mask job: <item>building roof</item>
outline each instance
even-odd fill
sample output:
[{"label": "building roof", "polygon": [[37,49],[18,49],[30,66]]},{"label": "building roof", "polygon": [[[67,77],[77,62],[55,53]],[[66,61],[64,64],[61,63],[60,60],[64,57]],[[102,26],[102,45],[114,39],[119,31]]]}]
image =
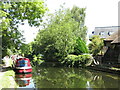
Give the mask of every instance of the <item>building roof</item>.
[{"label": "building roof", "polygon": [[118,31],[112,34],[112,35],[107,37],[105,40],[106,41],[112,41],[116,38],[118,37]]},{"label": "building roof", "polygon": [[113,41],[110,43],[115,44],[120,43],[120,36],[118,37]]},{"label": "building roof", "polygon": [[120,28],[120,26],[106,26],[104,27],[94,27],[97,28]]},{"label": "building roof", "polygon": [[117,32],[120,28],[120,26],[108,26],[106,27],[95,27],[95,30],[93,31],[91,36],[90,37],[94,35],[99,35],[101,39],[102,38],[107,38],[107,37],[112,35],[113,33]]},{"label": "building roof", "polygon": [[105,39],[103,40],[106,41],[113,41],[110,43],[114,44],[112,43],[120,43],[120,29],[114,33],[110,36],[109,36]]}]

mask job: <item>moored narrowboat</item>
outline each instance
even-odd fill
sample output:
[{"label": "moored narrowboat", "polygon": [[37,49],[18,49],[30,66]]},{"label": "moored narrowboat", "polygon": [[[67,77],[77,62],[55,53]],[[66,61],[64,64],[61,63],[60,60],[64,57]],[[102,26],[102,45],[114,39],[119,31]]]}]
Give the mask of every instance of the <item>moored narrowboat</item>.
[{"label": "moored narrowboat", "polygon": [[32,72],[32,67],[30,63],[30,60],[27,58],[20,58],[16,60],[15,68],[15,72],[18,73],[28,73]]}]

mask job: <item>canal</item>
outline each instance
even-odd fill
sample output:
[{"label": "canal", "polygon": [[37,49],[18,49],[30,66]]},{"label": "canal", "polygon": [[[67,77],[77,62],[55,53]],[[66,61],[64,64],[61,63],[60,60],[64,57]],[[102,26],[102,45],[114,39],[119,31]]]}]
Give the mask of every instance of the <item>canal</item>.
[{"label": "canal", "polygon": [[33,70],[32,74],[26,74],[24,75],[20,74],[16,74],[15,79],[15,80],[19,86],[19,88],[119,88],[120,82],[120,78],[119,76],[108,73],[97,71],[85,69],[79,68],[74,68],[58,67],[60,68],[54,67],[36,67],[38,68],[33,68]]}]

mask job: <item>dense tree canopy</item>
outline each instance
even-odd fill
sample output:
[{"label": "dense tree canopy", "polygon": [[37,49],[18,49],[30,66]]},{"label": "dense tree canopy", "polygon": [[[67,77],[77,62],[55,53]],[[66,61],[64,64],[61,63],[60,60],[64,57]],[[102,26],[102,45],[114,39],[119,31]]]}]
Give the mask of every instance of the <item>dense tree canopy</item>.
[{"label": "dense tree canopy", "polygon": [[21,43],[24,39],[22,37],[22,33],[19,29],[18,31],[18,25],[21,24],[23,25],[25,20],[27,20],[29,25],[32,26],[39,26],[42,20],[42,18],[44,14],[47,9],[47,8],[44,7],[44,2],[40,0],[36,0],[36,2],[10,2],[8,1],[4,2],[0,2],[0,13],[1,13],[0,17],[1,19],[0,24],[0,28],[2,32],[2,47],[3,55],[4,57],[7,53],[7,49],[11,49],[12,52],[16,51],[13,49],[19,49],[21,44],[23,43]]},{"label": "dense tree canopy", "polygon": [[[34,52],[36,52],[36,54],[40,53],[43,54],[46,61],[57,61],[63,59],[68,55],[69,55],[69,54],[74,52],[74,47],[76,44],[76,39],[80,37],[81,37],[83,40],[86,35],[86,27],[84,26],[83,25],[81,30],[80,22],[76,21],[73,17],[74,15],[71,11],[70,9],[61,9],[55,13],[50,19],[48,24],[46,24],[46,27],[42,30],[40,30],[36,38],[36,48]],[[83,13],[84,15],[84,12]]]}]

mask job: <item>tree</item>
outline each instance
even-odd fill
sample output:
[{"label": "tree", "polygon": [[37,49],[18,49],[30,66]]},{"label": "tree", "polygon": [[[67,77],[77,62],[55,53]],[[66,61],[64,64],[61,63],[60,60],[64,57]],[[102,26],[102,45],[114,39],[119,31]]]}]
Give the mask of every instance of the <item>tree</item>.
[{"label": "tree", "polygon": [[76,27],[79,24],[73,20],[70,16],[70,15],[66,10],[66,14],[64,14],[61,12],[57,13],[54,17],[54,18],[51,19],[51,22],[45,30],[40,31],[37,36],[36,40],[38,44],[38,46],[39,46],[37,50],[39,50],[39,53],[43,54],[45,59],[45,60],[50,61],[58,61],[58,59],[60,59],[64,57],[69,53],[73,51],[74,48],[73,48],[75,41],[75,36],[72,32]]},{"label": "tree", "polygon": [[82,33],[80,27],[79,28],[80,24],[79,26],[80,23],[76,21],[73,17],[73,14],[72,14],[70,9],[64,9],[66,10],[60,9],[58,9],[60,10],[56,12],[54,16],[53,14],[45,28],[42,30],[40,30],[35,40],[36,44],[36,50],[35,52],[43,54],[46,61],[56,61],[63,60],[68,54],[69,56],[69,54],[74,52],[74,47],[76,43],[76,39],[79,37],[83,38],[79,35]]},{"label": "tree", "polygon": [[19,29],[18,31],[18,25],[20,24],[24,24],[24,21],[27,20],[29,25],[32,26],[39,26],[42,21],[42,18],[44,14],[47,9],[48,8],[45,8],[43,4],[44,4],[44,2],[40,0],[41,1],[37,0],[35,1],[37,2],[24,2],[25,1],[23,0],[23,2],[11,2],[8,1],[4,2],[0,2],[0,11],[2,14],[0,16],[1,19],[0,26],[2,34],[2,44],[3,56],[5,56],[7,52],[7,48],[11,49],[11,51],[15,52],[15,49],[19,49],[22,41],[25,40],[22,37],[22,33]]},{"label": "tree", "polygon": [[104,40],[97,35],[95,35],[91,38],[91,42],[88,46],[91,54],[95,55],[94,56],[99,54],[99,53],[102,49],[104,45],[103,41]]},{"label": "tree", "polygon": [[[84,25],[85,21],[85,14],[86,16],[85,11],[87,9],[83,8],[80,8],[76,6],[73,6],[72,11],[71,9],[72,18],[76,20],[74,21],[77,21],[79,24],[78,28],[80,29],[78,30],[77,30],[76,34],[78,34],[77,37],[79,37],[83,39],[84,40],[86,40],[87,31],[86,33],[87,29],[88,28]],[[79,33],[80,32],[82,33]]]}]

